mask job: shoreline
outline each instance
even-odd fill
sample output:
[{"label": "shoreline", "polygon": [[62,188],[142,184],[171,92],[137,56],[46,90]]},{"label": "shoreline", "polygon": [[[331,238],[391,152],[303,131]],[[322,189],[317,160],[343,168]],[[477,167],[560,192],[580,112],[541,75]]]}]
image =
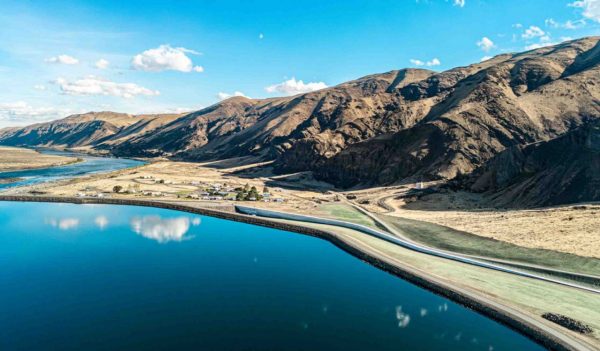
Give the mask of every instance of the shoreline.
[{"label": "shoreline", "polygon": [[0,174],[5,173],[9,173],[27,171],[45,169],[50,168],[61,167],[74,164],[80,163],[86,161],[82,158],[78,158],[74,160],[61,163],[58,163],[50,165],[39,166],[23,167],[18,169],[10,170],[4,170],[0,169]]},{"label": "shoreline", "polygon": [[[46,156],[56,156],[56,158],[61,158],[66,159],[62,161],[52,162],[43,164],[33,165],[22,165],[18,167],[12,167],[4,168],[0,167],[0,174],[5,173],[10,173],[43,169],[59,167],[70,165],[86,161],[81,157],[76,157],[79,155],[74,155],[73,157],[48,154],[41,152],[44,149],[37,148],[17,146],[0,145],[0,151],[13,150],[25,150],[33,152],[41,157]],[[47,150],[53,150],[52,148]]]},{"label": "shoreline", "polygon": [[165,201],[106,198],[102,199],[47,196],[22,196],[0,195],[0,201],[42,202],[53,203],[126,205],[161,208],[209,216],[217,218],[278,229],[315,237],[328,241],[339,248],[356,257],[374,266],[420,287],[451,300],[465,307],[473,310],[504,325],[543,346],[551,350],[594,350],[595,348],[580,340],[574,338],[562,331],[539,323],[527,313],[493,301],[477,293],[471,292],[450,283],[441,281],[421,270],[394,263],[394,259],[383,253],[351,238],[326,230],[314,228],[295,223],[290,223],[271,220],[261,217],[245,215],[235,212],[233,205],[227,210],[198,207]]}]

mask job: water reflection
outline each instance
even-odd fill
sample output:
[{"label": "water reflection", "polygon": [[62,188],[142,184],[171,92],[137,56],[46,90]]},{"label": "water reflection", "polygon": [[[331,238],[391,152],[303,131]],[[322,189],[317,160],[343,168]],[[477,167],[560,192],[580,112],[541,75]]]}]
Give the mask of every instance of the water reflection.
[{"label": "water reflection", "polygon": [[65,218],[61,219],[51,218],[45,220],[45,223],[55,228],[57,228],[61,230],[68,230],[77,228],[79,226],[80,220],[76,218]]},{"label": "water reflection", "polygon": [[159,216],[145,216],[143,217],[133,217],[130,222],[131,227],[134,232],[146,238],[154,240],[160,243],[166,243],[172,241],[180,241],[191,238],[185,236],[191,225],[196,226],[200,224],[200,218],[194,218],[190,221],[189,217],[181,217],[164,219]]},{"label": "water reflection", "polygon": [[404,328],[408,326],[410,322],[410,315],[407,314],[402,311],[402,306],[397,306],[396,309],[396,318],[398,322],[398,327],[400,328]]},{"label": "water reflection", "polygon": [[109,222],[107,217],[103,215],[99,215],[101,216],[96,217],[94,221],[94,222],[98,228],[102,230],[107,226]]}]

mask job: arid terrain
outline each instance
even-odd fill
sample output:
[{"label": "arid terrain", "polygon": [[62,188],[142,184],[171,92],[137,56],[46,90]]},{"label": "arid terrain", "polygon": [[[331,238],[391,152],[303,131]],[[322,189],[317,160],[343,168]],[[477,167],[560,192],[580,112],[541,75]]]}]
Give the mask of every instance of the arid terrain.
[{"label": "arid terrain", "polygon": [[[520,53],[503,54],[484,61],[439,72],[422,69],[404,69],[370,75],[320,90],[287,97],[252,99],[240,96],[230,98],[203,109],[185,114],[130,115],[112,112],[92,112],[23,128],[0,129],[0,144],[70,148],[127,157],[161,157],[176,161],[201,162],[251,156],[259,162],[272,162],[272,170],[277,173],[312,172],[314,178],[345,190],[411,183],[417,180],[449,180],[471,174],[484,174],[473,190],[503,193],[501,202],[513,206],[535,206],[600,199],[600,194],[581,184],[590,184],[594,190],[597,179],[594,174],[599,163],[597,130],[588,126],[600,118],[599,98],[600,37],[587,37]],[[554,159],[548,150],[568,146],[563,159]],[[577,168],[569,167],[576,160],[568,156],[581,154]],[[548,192],[550,186],[563,192],[555,197]],[[517,168],[528,182],[510,172]],[[536,168],[532,170],[522,164],[531,165],[533,160]],[[572,179],[571,183],[561,184],[563,178]],[[512,186],[517,189],[507,193],[503,191]],[[591,135],[587,140],[576,135]],[[487,175],[497,176],[497,183]],[[514,185],[518,180],[523,182],[520,187]],[[538,143],[547,146],[529,147]]]},{"label": "arid terrain", "polygon": [[60,156],[54,155],[42,154],[34,150],[21,148],[7,147],[0,147],[0,172],[42,168],[63,165],[75,162],[77,162],[77,158]]}]

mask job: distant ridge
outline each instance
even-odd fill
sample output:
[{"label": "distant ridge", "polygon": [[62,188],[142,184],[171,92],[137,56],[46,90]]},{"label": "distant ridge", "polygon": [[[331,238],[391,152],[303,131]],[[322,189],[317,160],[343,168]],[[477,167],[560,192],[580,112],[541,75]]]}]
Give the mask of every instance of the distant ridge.
[{"label": "distant ridge", "polygon": [[391,184],[417,179],[449,179],[470,174],[507,149],[552,140],[600,118],[600,37],[588,37],[521,53],[500,55],[485,61],[440,72],[418,69],[406,69],[371,75],[332,87],[296,96],[265,99],[231,98],[204,109],[187,114],[134,116],[106,112],[75,115],[59,121],[0,131],[0,144],[13,145],[74,147],[109,152],[119,156],[166,157],[179,160],[207,160],[250,155],[273,161],[276,172],[312,171],[316,177],[342,187],[362,187]]}]

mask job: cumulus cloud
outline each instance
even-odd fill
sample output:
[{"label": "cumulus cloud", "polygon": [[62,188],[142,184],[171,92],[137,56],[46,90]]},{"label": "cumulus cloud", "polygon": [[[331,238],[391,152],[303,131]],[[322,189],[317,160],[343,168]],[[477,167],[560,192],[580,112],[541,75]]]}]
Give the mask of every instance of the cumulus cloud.
[{"label": "cumulus cloud", "polygon": [[232,94],[231,94],[223,92],[219,92],[217,95],[217,96],[219,100],[223,100],[236,96],[250,98],[243,93],[239,91],[236,91]]},{"label": "cumulus cloud", "polygon": [[133,217],[130,223],[132,230],[137,234],[149,239],[154,240],[160,243],[164,243],[172,241],[176,241],[178,242],[186,239],[185,235],[188,231],[190,226],[190,221],[188,217],[181,217],[166,219],[164,219],[159,216],[147,216],[143,217]]},{"label": "cumulus cloud", "polygon": [[41,84],[37,84],[32,87],[36,90],[38,90],[42,91],[46,90],[46,86]]},{"label": "cumulus cloud", "polygon": [[107,69],[110,63],[108,60],[104,59],[100,59],[95,63],[95,67],[99,69]]},{"label": "cumulus cloud", "polygon": [[525,39],[531,39],[536,37],[540,37],[545,35],[545,33],[541,28],[532,25],[524,31],[524,33],[520,36]]},{"label": "cumulus cloud", "polygon": [[511,26],[514,28],[521,28],[524,26],[520,23],[516,23]]},{"label": "cumulus cloud", "polygon": [[24,125],[39,122],[43,122],[55,119],[63,116],[71,112],[69,109],[63,109],[52,107],[35,107],[23,101],[17,101],[15,102],[0,103],[0,126],[9,126]]},{"label": "cumulus cloud", "polygon": [[311,92],[329,87],[323,82],[313,82],[305,83],[301,80],[297,80],[293,78],[280,83],[276,84],[266,87],[265,90],[269,93],[280,93],[286,95],[293,95],[297,94]]},{"label": "cumulus cloud", "polygon": [[194,66],[194,65],[188,54],[196,55],[200,54],[196,51],[180,47],[172,47],[169,45],[160,45],[158,48],[150,49],[134,56],[131,63],[133,69],[151,72],[159,72],[169,70],[184,72],[203,72],[204,68],[201,66]]},{"label": "cumulus cloud", "polygon": [[466,0],[453,0],[454,7],[455,6],[461,7],[461,8],[465,6],[465,4]]},{"label": "cumulus cloud", "polygon": [[483,56],[480,60],[480,62],[483,62],[488,60],[492,58],[492,56]]},{"label": "cumulus cloud", "polygon": [[79,63],[79,60],[73,57],[68,55],[62,54],[63,55],[53,56],[55,57],[46,58],[44,61],[47,63],[60,64],[71,65],[75,65]]},{"label": "cumulus cloud", "polygon": [[578,1],[575,1],[567,5],[576,8],[580,8],[583,10],[582,15],[587,18],[595,21],[600,23],[600,0],[582,0]]},{"label": "cumulus cloud", "polygon": [[63,78],[56,79],[53,83],[59,86],[63,93],[69,95],[99,95],[116,96],[126,98],[131,98],[138,95],[151,96],[155,96],[160,94],[159,91],[146,88],[133,83],[120,83],[114,82],[95,76],[89,76],[84,78],[73,81],[69,81]]},{"label": "cumulus cloud", "polygon": [[531,50],[541,48],[543,47],[556,45],[562,42],[572,40],[572,38],[567,36],[563,36],[558,40],[552,40],[551,36],[546,35],[539,38],[539,42],[530,44],[525,47],[526,50]]},{"label": "cumulus cloud", "polygon": [[437,58],[433,58],[432,60],[424,62],[424,61],[416,59],[411,59],[410,61],[413,65],[418,66],[426,66],[430,67],[435,66],[439,66],[441,63],[439,59]]},{"label": "cumulus cloud", "polygon": [[479,48],[485,52],[488,52],[495,47],[495,45],[492,40],[487,37],[483,37],[481,40],[476,43]]}]

